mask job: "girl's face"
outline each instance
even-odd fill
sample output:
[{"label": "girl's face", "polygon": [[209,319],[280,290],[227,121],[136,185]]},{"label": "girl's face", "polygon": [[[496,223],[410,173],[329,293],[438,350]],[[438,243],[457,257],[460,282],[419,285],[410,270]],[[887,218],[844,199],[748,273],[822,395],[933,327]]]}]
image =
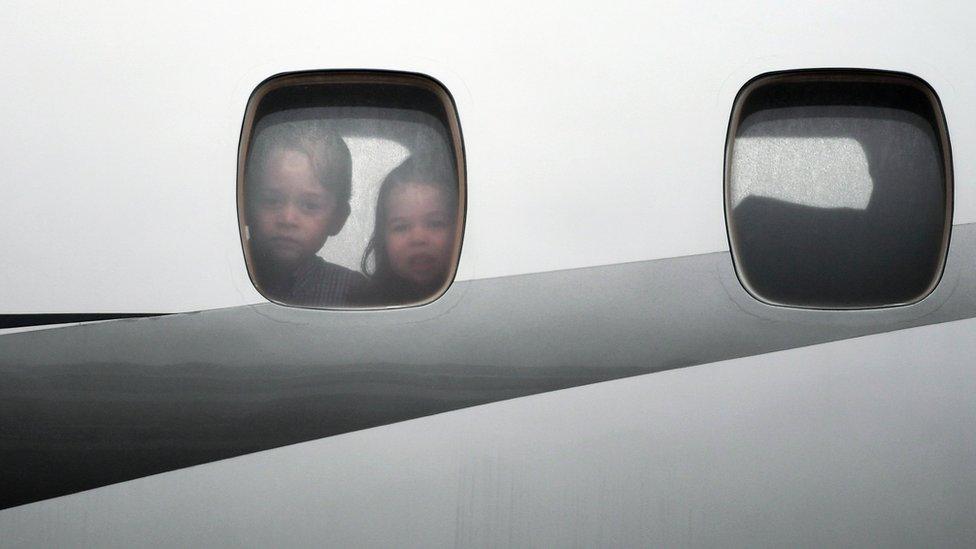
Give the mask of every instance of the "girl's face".
[{"label": "girl's face", "polygon": [[450,265],[455,236],[455,212],[448,209],[448,201],[443,190],[433,184],[419,183],[406,183],[395,187],[388,196],[384,236],[390,267],[395,274],[416,284],[425,286],[441,282]]}]

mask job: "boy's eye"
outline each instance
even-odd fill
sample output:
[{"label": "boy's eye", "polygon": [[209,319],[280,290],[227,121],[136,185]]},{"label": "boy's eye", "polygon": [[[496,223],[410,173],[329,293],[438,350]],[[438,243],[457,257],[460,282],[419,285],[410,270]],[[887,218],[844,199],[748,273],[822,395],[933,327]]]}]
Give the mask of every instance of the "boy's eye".
[{"label": "boy's eye", "polygon": [[322,202],[305,200],[300,202],[300,208],[304,211],[310,213],[316,213],[321,211],[325,209],[325,204]]},{"label": "boy's eye", "polygon": [[258,195],[258,204],[264,207],[276,207],[280,206],[283,202],[282,197],[272,194],[268,194],[264,193]]}]

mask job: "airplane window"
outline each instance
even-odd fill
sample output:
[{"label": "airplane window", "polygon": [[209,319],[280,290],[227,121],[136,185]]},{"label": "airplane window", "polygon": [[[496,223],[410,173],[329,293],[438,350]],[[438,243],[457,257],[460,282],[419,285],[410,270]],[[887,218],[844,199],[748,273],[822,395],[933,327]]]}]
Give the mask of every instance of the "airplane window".
[{"label": "airplane window", "polygon": [[737,96],[727,141],[725,183],[728,232],[736,272],[744,287],[755,297],[770,304],[805,308],[854,309],[904,305],[919,301],[934,289],[943,270],[951,226],[952,170],[944,116],[936,94],[925,82],[911,75],[877,71],[819,70],[766,74],[748,83]]},{"label": "airplane window", "polygon": [[454,105],[447,91],[437,82],[421,75],[387,72],[329,71],[276,76],[257,87],[247,106],[239,156],[238,198],[242,241],[250,277],[263,296],[282,305],[319,308],[369,308],[414,305],[429,302],[443,293],[452,282],[459,255],[464,211],[464,169],[460,132]]}]

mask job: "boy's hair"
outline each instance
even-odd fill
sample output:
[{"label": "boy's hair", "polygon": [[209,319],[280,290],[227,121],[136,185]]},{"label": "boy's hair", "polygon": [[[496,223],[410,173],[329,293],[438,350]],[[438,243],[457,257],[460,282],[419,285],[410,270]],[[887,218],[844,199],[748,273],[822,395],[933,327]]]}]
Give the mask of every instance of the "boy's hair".
[{"label": "boy's hair", "polygon": [[[389,195],[395,188],[408,183],[416,183],[434,186],[442,191],[447,202],[448,210],[452,216],[456,215],[458,200],[456,175],[449,167],[449,163],[432,156],[411,156],[389,173],[383,181],[379,189],[375,211],[374,231],[365,249],[361,264],[361,271],[375,278],[386,278],[392,275],[384,237],[386,230],[386,221]],[[369,265],[371,256],[373,260],[373,269]]]},{"label": "boy's hair", "polygon": [[285,150],[295,151],[305,154],[310,160],[314,174],[321,185],[334,193],[337,204],[348,207],[351,195],[351,154],[343,139],[334,131],[327,128],[322,121],[309,120],[274,124],[259,131],[253,141],[247,160],[245,180],[249,181],[263,172],[273,152]]}]

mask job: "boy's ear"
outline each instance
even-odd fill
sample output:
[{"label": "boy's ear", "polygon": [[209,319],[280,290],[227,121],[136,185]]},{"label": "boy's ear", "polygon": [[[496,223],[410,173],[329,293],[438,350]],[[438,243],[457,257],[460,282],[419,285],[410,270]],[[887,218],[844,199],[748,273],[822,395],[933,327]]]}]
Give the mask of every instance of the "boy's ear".
[{"label": "boy's ear", "polygon": [[329,236],[335,236],[340,232],[346,222],[351,211],[350,205],[347,203],[343,203],[337,205],[335,210],[329,223],[327,234]]}]

